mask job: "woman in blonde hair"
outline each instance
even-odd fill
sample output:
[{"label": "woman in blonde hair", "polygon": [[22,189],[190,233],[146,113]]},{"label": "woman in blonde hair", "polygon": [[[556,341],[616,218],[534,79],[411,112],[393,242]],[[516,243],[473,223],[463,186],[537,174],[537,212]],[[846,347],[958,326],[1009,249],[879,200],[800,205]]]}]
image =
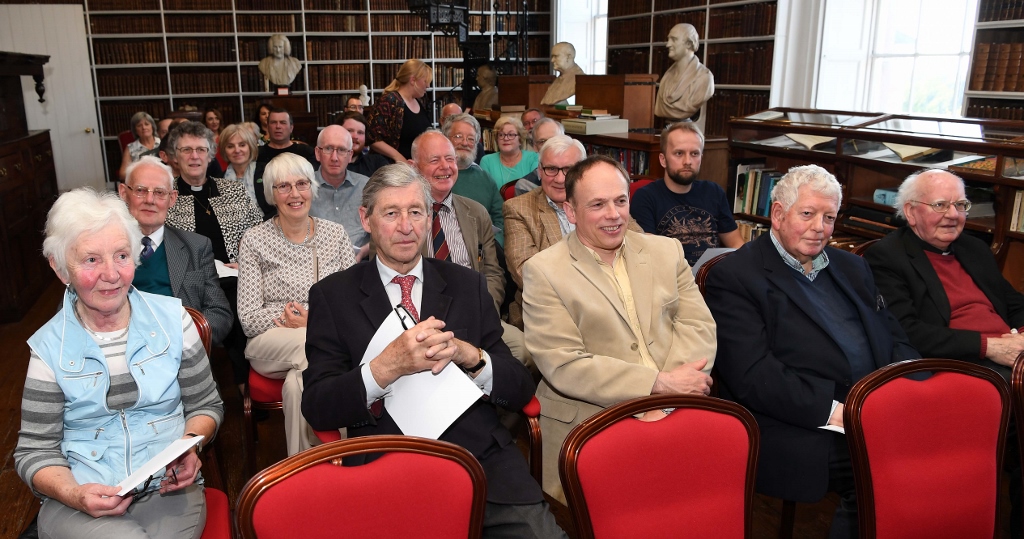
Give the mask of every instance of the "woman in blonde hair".
[{"label": "woman in blonde hair", "polygon": [[431,83],[433,74],[430,66],[417,59],[409,59],[402,66],[391,83],[376,102],[368,118],[367,137],[371,149],[397,162],[404,161],[411,158],[411,145],[413,140],[431,126],[431,119],[422,99]]}]

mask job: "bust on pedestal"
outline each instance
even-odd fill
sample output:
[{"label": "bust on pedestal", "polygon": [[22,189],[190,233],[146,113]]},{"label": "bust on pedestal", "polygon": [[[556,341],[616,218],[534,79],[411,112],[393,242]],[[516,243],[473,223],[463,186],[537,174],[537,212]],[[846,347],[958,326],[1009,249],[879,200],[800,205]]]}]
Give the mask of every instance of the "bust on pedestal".
[{"label": "bust on pedestal", "polygon": [[264,91],[271,91],[271,84],[275,87],[288,87],[295,79],[302,66],[299,60],[291,56],[291,46],[287,36],[280,34],[273,34],[268,41],[268,50],[271,54],[260,61],[258,68],[264,79]]},{"label": "bust on pedestal", "polygon": [[541,101],[542,105],[552,105],[564,102],[576,93],[575,80],[576,75],[584,75],[584,71],[575,63],[576,52],[574,46],[567,42],[559,42],[551,48],[551,63],[555,71],[560,73],[548,89]]},{"label": "bust on pedestal", "polygon": [[666,45],[669,57],[674,61],[661,79],[655,103],[654,114],[659,117],[677,120],[692,118],[714,94],[714,75],[703,65],[695,55],[699,42],[699,37],[695,28],[690,24],[682,23],[674,26],[669,33]]},{"label": "bust on pedestal", "polygon": [[475,111],[487,109],[488,110],[492,109],[500,103],[498,99],[497,74],[489,65],[484,65],[477,68],[476,80],[481,89],[473,104],[473,110]]}]

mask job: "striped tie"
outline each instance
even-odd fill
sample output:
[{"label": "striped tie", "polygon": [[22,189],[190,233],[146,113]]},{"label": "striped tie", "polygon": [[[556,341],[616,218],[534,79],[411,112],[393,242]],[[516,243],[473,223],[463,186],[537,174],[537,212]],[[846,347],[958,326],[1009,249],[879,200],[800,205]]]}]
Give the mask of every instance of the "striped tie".
[{"label": "striped tie", "polygon": [[445,236],[440,219],[440,212],[444,204],[434,202],[433,207],[434,213],[432,227],[432,244],[435,259],[450,261],[450,252],[447,244],[445,240]]}]

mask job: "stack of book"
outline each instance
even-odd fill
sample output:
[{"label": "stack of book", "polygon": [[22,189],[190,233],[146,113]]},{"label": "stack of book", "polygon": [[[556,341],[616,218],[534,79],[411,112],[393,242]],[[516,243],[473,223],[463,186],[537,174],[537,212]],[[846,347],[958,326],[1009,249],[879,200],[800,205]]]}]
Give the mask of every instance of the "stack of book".
[{"label": "stack of book", "polygon": [[565,118],[560,121],[565,129],[566,133],[587,135],[615,133],[627,133],[629,128],[628,120],[615,115],[610,114],[608,110],[587,108],[580,106],[579,111],[579,116],[575,118]]}]

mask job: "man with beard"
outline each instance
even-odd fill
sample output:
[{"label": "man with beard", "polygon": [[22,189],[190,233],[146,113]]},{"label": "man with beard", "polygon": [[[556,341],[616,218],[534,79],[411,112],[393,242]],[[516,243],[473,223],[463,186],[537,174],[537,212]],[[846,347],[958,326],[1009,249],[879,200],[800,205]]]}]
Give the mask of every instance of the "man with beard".
[{"label": "man with beard", "polygon": [[661,135],[660,162],[665,170],[665,177],[636,191],[631,201],[631,214],[645,232],[675,238],[682,243],[688,263],[692,266],[708,248],[724,247],[737,248],[743,244],[727,198],[722,188],[712,181],[698,181],[705,137],[693,122],[678,122],[665,128]]},{"label": "man with beard", "polygon": [[391,164],[391,160],[380,154],[370,151],[366,151],[366,120],[361,112],[346,111],[339,120],[339,124],[350,134],[352,141],[352,156],[347,170],[369,177],[379,168]]},{"label": "man with beard", "polygon": [[452,189],[453,193],[479,202],[488,212],[492,224],[495,229],[495,239],[499,244],[504,245],[503,229],[504,225],[502,211],[503,200],[495,182],[477,163],[477,145],[481,138],[481,130],[479,122],[470,114],[460,113],[446,117],[441,130],[455,148],[458,168],[458,181]]}]

